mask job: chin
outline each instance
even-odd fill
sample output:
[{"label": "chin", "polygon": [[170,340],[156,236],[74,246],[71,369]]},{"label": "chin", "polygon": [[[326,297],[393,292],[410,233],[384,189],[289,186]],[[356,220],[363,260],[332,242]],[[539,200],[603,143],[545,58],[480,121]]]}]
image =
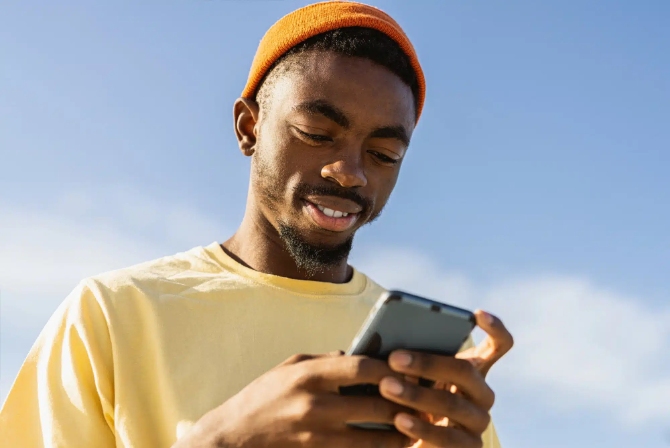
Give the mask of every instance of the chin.
[{"label": "chin", "polygon": [[312,230],[304,231],[295,227],[279,224],[279,234],[287,249],[297,261],[301,260],[308,264],[315,264],[331,265],[346,260],[353,244],[354,232],[347,232],[347,234],[335,234],[330,231],[328,235]]},{"label": "chin", "polygon": [[354,232],[348,232],[344,234],[338,232],[326,231],[316,231],[311,230],[303,233],[303,240],[312,246],[326,248],[336,248],[348,243],[352,238],[353,240]]}]

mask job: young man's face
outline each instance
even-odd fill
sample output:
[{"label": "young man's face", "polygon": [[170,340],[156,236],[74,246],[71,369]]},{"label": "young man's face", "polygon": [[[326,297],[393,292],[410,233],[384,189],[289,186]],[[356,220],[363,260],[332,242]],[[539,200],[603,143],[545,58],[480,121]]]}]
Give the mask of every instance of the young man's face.
[{"label": "young man's face", "polygon": [[348,57],[329,52],[312,51],[300,56],[300,67],[280,76],[269,88],[266,104],[261,109],[255,129],[256,137],[252,166],[251,187],[257,208],[277,232],[297,262],[307,269],[338,263],[347,257],[355,231],[379,215],[394,187],[415,123],[414,98],[410,88],[397,76],[385,68],[365,59]]}]

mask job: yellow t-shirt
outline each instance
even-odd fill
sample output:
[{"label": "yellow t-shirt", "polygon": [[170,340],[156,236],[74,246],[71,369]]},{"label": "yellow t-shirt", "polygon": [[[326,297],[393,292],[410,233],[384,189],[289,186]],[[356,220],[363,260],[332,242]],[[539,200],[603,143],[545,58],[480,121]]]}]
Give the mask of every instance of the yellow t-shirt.
[{"label": "yellow t-shirt", "polygon": [[[208,246],[87,279],[81,282],[56,311],[41,333],[20,370],[0,413],[0,445],[8,447],[80,447],[91,448],[121,447],[146,448],[169,447],[204,414],[224,402],[257,377],[295,353],[323,353],[347,348],[365,317],[383,289],[357,270],[347,284],[295,280],[261,273],[245,267],[226,255],[216,242]],[[491,425],[485,434],[485,448],[496,448],[500,445]]]}]

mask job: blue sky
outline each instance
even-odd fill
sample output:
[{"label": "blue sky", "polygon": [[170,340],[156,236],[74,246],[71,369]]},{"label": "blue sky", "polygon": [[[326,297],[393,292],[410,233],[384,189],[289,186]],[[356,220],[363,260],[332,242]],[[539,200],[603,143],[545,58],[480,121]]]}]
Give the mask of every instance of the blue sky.
[{"label": "blue sky", "polygon": [[[396,18],[412,39],[427,74],[427,105],[415,134],[394,195],[382,218],[358,236],[353,261],[387,286],[399,286],[463,305],[489,307],[509,323],[518,340],[514,352],[492,371],[491,382],[499,394],[494,416],[506,447],[670,447],[670,305],[670,26],[670,3],[658,1],[470,2],[371,0]],[[273,21],[308,1],[215,0],[182,2],[46,2],[3,2],[0,6],[0,317],[2,327],[0,381],[2,397],[45,320],[80,277],[227,238],[242,218],[247,189],[248,161],[238,152],[232,129],[232,104],[242,89],[257,43]]]}]

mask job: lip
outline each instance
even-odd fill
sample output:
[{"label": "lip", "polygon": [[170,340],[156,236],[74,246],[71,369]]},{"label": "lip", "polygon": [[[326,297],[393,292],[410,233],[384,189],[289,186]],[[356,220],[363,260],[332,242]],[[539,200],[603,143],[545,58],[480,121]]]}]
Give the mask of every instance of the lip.
[{"label": "lip", "polygon": [[342,232],[348,230],[355,224],[359,217],[358,212],[351,213],[347,216],[338,218],[327,216],[318,208],[316,204],[308,200],[305,200],[303,207],[310,218],[316,225],[326,230],[337,232]]},{"label": "lip", "polygon": [[334,210],[350,214],[357,214],[362,211],[362,207],[354,201],[334,196],[308,196],[304,198],[307,202]]}]

